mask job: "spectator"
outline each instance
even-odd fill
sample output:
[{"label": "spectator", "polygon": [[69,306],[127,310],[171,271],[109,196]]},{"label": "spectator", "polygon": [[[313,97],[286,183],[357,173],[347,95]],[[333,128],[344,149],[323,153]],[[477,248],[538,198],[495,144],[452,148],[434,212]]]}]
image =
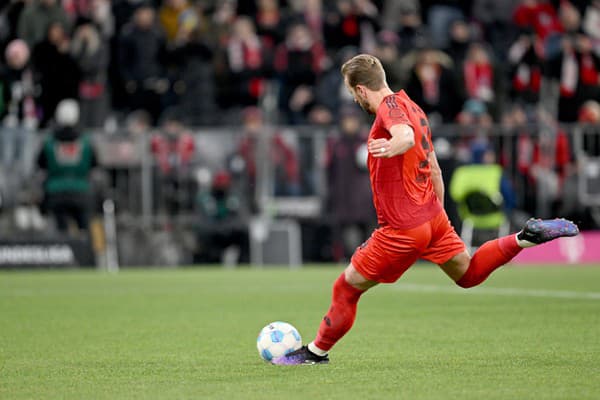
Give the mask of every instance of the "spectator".
[{"label": "spectator", "polygon": [[457,128],[453,135],[458,136],[458,141],[455,145],[455,158],[459,161],[465,163],[473,163],[471,144],[488,136],[490,131],[493,127],[493,120],[484,103],[478,100],[472,99],[465,101],[462,109],[456,118]]},{"label": "spectator", "polygon": [[326,15],[324,27],[324,38],[327,49],[338,49],[345,46],[353,46],[359,48],[362,46],[369,26],[371,34],[378,30],[378,23],[376,19],[378,11],[370,0],[336,0],[333,10],[329,11]]},{"label": "spectator", "polygon": [[565,2],[560,6],[558,14],[561,27],[561,31],[550,33],[546,38],[543,49],[545,59],[551,59],[557,55],[561,51],[562,41],[568,38],[572,38],[583,33],[581,30],[581,14],[576,7],[569,2]]},{"label": "spectator", "polygon": [[559,81],[560,90],[558,102],[558,119],[562,122],[572,122],[576,121],[579,108],[587,99],[596,99],[600,97],[600,58],[594,51],[592,40],[586,35],[579,33],[580,21],[578,12],[573,6],[566,6],[562,13],[569,18],[568,31],[559,37],[560,43],[558,53],[547,60],[547,74]]},{"label": "spectator", "polygon": [[595,100],[587,100],[582,106],[579,111],[578,120],[579,122],[591,124],[596,124],[600,123],[600,103]]},{"label": "spectator", "polygon": [[108,40],[115,34],[115,20],[111,10],[111,0],[91,0],[91,3],[88,18],[93,22],[103,39]]},{"label": "spectator", "polygon": [[584,33],[596,41],[600,40],[600,1],[596,0],[593,0],[586,8],[584,13],[582,26]]},{"label": "spectator", "polygon": [[159,11],[159,20],[162,28],[165,33],[167,41],[171,43],[175,42],[181,35],[194,29],[198,24],[198,18],[193,7],[191,7],[187,0],[166,0],[161,7]]},{"label": "spectator", "polygon": [[266,47],[270,48],[274,48],[284,39],[284,16],[280,8],[277,0],[257,0],[257,10],[254,17],[255,24],[257,28],[257,33]]},{"label": "spectator", "polygon": [[317,102],[311,108],[308,115],[307,120],[308,124],[312,125],[329,127],[334,121],[334,115],[332,111],[326,106]]},{"label": "spectator", "polygon": [[18,22],[27,4],[26,0],[13,0],[9,2],[2,2],[3,6],[0,6],[0,44],[2,48],[11,41],[19,37],[18,34]]},{"label": "spectator", "polygon": [[448,46],[448,35],[449,29],[453,21],[468,19],[472,1],[447,0],[439,1],[427,1],[421,0],[422,13],[426,16],[427,24],[431,31],[432,45],[434,48],[443,49]]},{"label": "spectator", "polygon": [[8,44],[5,53],[6,65],[0,72],[1,105],[0,116],[2,120],[1,157],[2,165],[7,168],[19,163],[22,170],[27,171],[29,158],[25,156],[30,147],[28,141],[32,132],[38,125],[34,95],[34,88],[33,73],[29,64],[30,53],[27,45],[22,39],[15,39]]},{"label": "spectator", "polygon": [[521,4],[514,9],[513,18],[513,22],[518,28],[525,29],[532,29],[543,44],[550,34],[554,33],[558,33],[562,31],[562,27],[555,8],[549,1],[543,0],[521,0]]},{"label": "spectator", "polygon": [[398,50],[398,46],[403,43],[403,39],[391,31],[383,31],[378,34],[374,55],[379,58],[386,72],[387,81],[390,87],[403,87],[406,77],[402,75],[403,70],[401,56],[402,52]]},{"label": "spectator", "polygon": [[[399,28],[397,29],[398,41],[397,45],[401,55],[403,55],[415,49],[419,49],[425,47],[430,41],[429,31],[426,26],[423,25],[421,17],[417,10],[413,10],[409,9],[402,12],[399,17]],[[378,38],[381,39],[381,35],[386,33],[383,31],[379,33]]]},{"label": "spectator", "polygon": [[466,97],[470,99],[474,99],[485,103],[487,110],[493,117],[497,115],[498,107],[498,96],[500,93],[498,74],[496,68],[493,64],[488,51],[480,42],[475,42],[470,44],[465,61],[462,65],[462,83],[466,93]]},{"label": "spectator", "polygon": [[566,132],[559,126],[555,117],[544,111],[540,110],[535,116],[539,131],[537,137],[533,136],[530,129],[521,129],[517,145],[517,166],[522,175],[527,177],[527,187],[525,191],[529,197],[526,203],[528,207],[527,211],[532,213],[536,210],[545,215],[551,214],[552,208],[560,197],[563,180],[568,176],[571,162],[571,148]]},{"label": "spectator", "polygon": [[365,144],[367,133],[364,129],[360,112],[355,105],[342,108],[339,126],[339,136],[329,142],[327,148],[326,165],[328,188],[327,210],[332,216],[332,227],[334,260],[338,262],[349,258],[356,247],[361,243],[365,233],[369,231],[375,220],[374,210],[372,204],[368,170],[366,165],[367,153]]},{"label": "spectator", "polygon": [[221,57],[223,61],[219,87],[221,87],[220,102],[224,107],[256,105],[264,90],[264,74],[266,70],[266,64],[263,44],[257,34],[252,20],[248,17],[243,16],[236,19],[232,27]]},{"label": "spectator", "polygon": [[221,47],[225,46],[231,34],[232,27],[237,19],[236,8],[236,1],[232,0],[222,0],[215,3],[213,13],[212,11],[211,23],[213,31],[211,36],[215,37],[217,46]]},{"label": "spectator", "polygon": [[416,63],[412,69],[409,79],[406,86],[406,91],[416,103],[420,104],[424,112],[426,112],[433,121],[440,120],[447,123],[453,121],[460,110],[463,102],[461,93],[458,88],[457,79],[453,72],[451,62],[445,53],[432,49],[424,49],[418,53]]},{"label": "spectator", "polygon": [[[567,218],[571,218],[581,222],[588,229],[595,229],[593,214],[590,216],[590,206],[582,203],[580,192],[581,181],[587,181],[588,193],[595,189],[593,172],[585,171],[585,168],[590,166],[575,160],[567,166],[563,181],[559,210]],[[583,153],[586,157],[595,158],[600,157],[600,103],[594,100],[589,100],[582,105],[579,111],[578,122],[582,124],[579,134],[582,135],[581,147],[574,149],[574,153]]]},{"label": "spectator", "polygon": [[200,27],[196,27],[191,30],[184,30],[180,33],[177,43],[172,46],[168,52],[169,60],[170,81],[173,82],[170,94],[172,98],[171,103],[175,104],[184,114],[189,116],[189,123],[196,125],[202,125],[219,123],[216,102],[217,98],[215,80],[215,74],[212,61],[213,51],[206,42]]},{"label": "spectator", "polygon": [[501,117],[501,146],[504,150],[502,154],[498,154],[500,163],[506,169],[512,171],[512,182],[521,200],[519,202],[525,211],[531,215],[535,213],[536,190],[532,181],[529,177],[529,171],[530,167],[533,162],[533,150],[535,145],[532,125],[535,123],[535,110],[530,110],[518,103],[514,103],[509,107],[505,108]]},{"label": "spectator", "polygon": [[475,99],[469,99],[464,102],[462,110],[457,116],[456,120],[461,127],[461,132],[469,132],[469,130],[474,129],[478,132],[481,128],[486,129],[492,128],[493,120],[487,109],[485,102]]},{"label": "spectator", "polygon": [[320,43],[314,40],[307,26],[301,23],[297,23],[289,27],[285,41],[277,48],[275,58],[275,68],[281,81],[280,96],[280,106],[282,111],[287,114],[288,123],[304,123],[311,107],[314,103],[314,86],[325,68],[325,52]]},{"label": "spectator", "polygon": [[494,52],[495,57],[499,59],[505,59],[506,53],[511,44],[515,40],[518,33],[512,22],[513,13],[520,0],[473,0],[472,15],[474,22],[482,28],[482,39],[490,44]]},{"label": "spectator", "polygon": [[20,16],[18,24],[18,36],[26,42],[31,49],[46,38],[51,25],[55,23],[59,23],[64,31],[68,31],[71,26],[69,18],[58,0],[32,0],[25,8]]},{"label": "spectator", "polygon": [[337,116],[339,110],[346,104],[354,104],[354,99],[347,89],[343,81],[343,77],[339,72],[342,64],[357,54],[357,49],[351,46],[340,49],[333,58],[333,62],[323,73],[319,79],[315,91],[316,103],[321,105],[329,111],[333,116]]},{"label": "spectator", "polygon": [[[26,117],[35,118],[35,108],[33,100],[34,88],[33,75],[30,66],[30,50],[26,43],[20,39],[15,39],[9,43],[5,50],[5,59],[6,63],[0,71],[1,83],[1,103],[0,116],[3,120],[7,117],[21,121]],[[36,128],[34,122],[32,128]]]},{"label": "spectator", "polygon": [[595,100],[587,100],[582,106],[579,111],[578,120],[579,123],[584,124],[583,129],[583,149],[578,149],[583,151],[587,157],[600,157],[600,103]]},{"label": "spectator", "polygon": [[448,46],[446,49],[446,53],[450,56],[457,68],[461,69],[468,52],[469,47],[473,39],[470,26],[463,20],[459,19],[451,23],[448,34],[449,36]]},{"label": "spectator", "polygon": [[127,115],[127,117],[125,120],[125,134],[132,137],[132,139],[141,139],[141,137],[151,132],[151,117],[146,111],[142,110],[136,110]]},{"label": "spectator", "polygon": [[172,215],[191,206],[192,200],[189,196],[192,194],[192,188],[191,169],[196,149],[194,139],[175,110],[167,110],[162,117],[161,124],[161,132],[153,136],[151,140],[151,149],[158,167],[158,175],[161,204],[159,206]]},{"label": "spectator", "polygon": [[164,75],[163,65],[165,50],[165,42],[162,34],[155,25],[155,12],[153,8],[143,3],[136,10],[130,23],[122,29],[119,44],[119,62],[120,76],[125,86],[126,98],[126,105],[129,110],[142,109],[147,110],[156,122],[162,110],[161,97],[168,89],[169,84]]},{"label": "spectator", "polygon": [[46,39],[35,47],[33,53],[33,65],[41,91],[39,95],[39,103],[42,109],[41,125],[45,126],[54,114],[58,103],[64,99],[78,97],[80,78],[80,70],[70,51],[71,38],[69,37],[62,24],[56,22],[49,25]]},{"label": "spectator", "polygon": [[307,0],[305,1],[297,0],[292,2],[291,1],[292,11],[292,15],[289,19],[288,23],[292,23],[296,22],[305,24],[308,28],[314,40],[323,44],[323,38],[325,14],[323,8],[322,0]]},{"label": "spectator", "polygon": [[[273,195],[278,196],[288,196],[300,194],[300,174],[297,155],[291,147],[286,143],[281,135],[276,133],[269,137],[264,124],[262,113],[257,107],[249,107],[243,110],[243,135],[238,145],[237,153],[243,161],[246,182],[245,197],[250,201],[255,198],[254,194],[256,187],[258,170],[263,160],[257,158],[257,152],[262,140],[265,141],[265,151],[268,155],[273,177],[274,188]],[[256,210],[259,209],[255,204],[251,209]]]},{"label": "spectator", "polygon": [[541,85],[543,64],[540,46],[536,46],[537,39],[534,34],[524,31],[510,47],[508,51],[509,73],[510,84],[509,95],[511,100],[532,107],[538,103],[539,99]]},{"label": "spectator", "polygon": [[95,25],[89,19],[81,18],[75,31],[71,45],[71,53],[81,72],[81,81],[79,85],[79,99],[81,111],[81,125],[85,127],[98,128],[104,125],[105,119],[108,113],[107,78],[107,71],[109,60],[109,51],[106,43]]},{"label": "spectator", "polygon": [[382,27],[385,30],[397,32],[400,28],[401,22],[397,17],[401,15],[412,15],[416,14],[419,18],[419,20],[423,20],[420,16],[420,2],[417,0],[407,0],[400,2],[393,0],[384,0],[381,13]]},{"label": "spectator", "polygon": [[232,179],[227,171],[218,171],[214,176],[209,189],[200,191],[197,199],[202,220],[197,229],[199,249],[195,262],[212,263],[220,262],[226,265],[234,265],[241,261],[248,261],[249,256],[248,231],[248,216],[243,203],[232,187]]},{"label": "spectator", "polygon": [[143,4],[143,0],[113,0],[111,7],[111,13],[114,18],[115,30],[115,35],[119,36],[121,33],[123,28],[131,21],[134,14],[137,9]]},{"label": "spectator", "polygon": [[50,212],[55,217],[58,230],[67,233],[69,226],[69,220],[73,219],[80,231],[88,231],[92,206],[92,189],[90,174],[97,163],[90,136],[82,135],[77,127],[79,116],[79,108],[77,102],[71,99],[66,99],[61,101],[56,110],[56,118],[57,128],[47,137],[39,154],[37,163],[39,168],[46,172],[45,189],[45,201]]},{"label": "spectator", "polygon": [[88,17],[91,12],[91,1],[85,0],[62,0],[59,2],[71,20],[75,20],[80,17]]}]

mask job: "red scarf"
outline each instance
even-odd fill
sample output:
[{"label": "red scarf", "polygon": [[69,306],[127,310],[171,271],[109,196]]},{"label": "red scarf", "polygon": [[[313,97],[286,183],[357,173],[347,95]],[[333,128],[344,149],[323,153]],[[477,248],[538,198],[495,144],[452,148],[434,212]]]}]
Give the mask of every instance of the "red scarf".
[{"label": "red scarf", "polygon": [[600,76],[593,59],[590,54],[582,54],[578,60],[576,53],[565,53],[563,56],[560,85],[560,92],[562,97],[572,97],[575,93],[579,81],[584,85],[589,86],[594,86],[598,85],[599,76]]},{"label": "red scarf", "polygon": [[524,91],[529,90],[535,93],[539,93],[541,82],[541,69],[537,66],[530,66],[526,64],[520,64],[517,69],[515,76],[513,78],[513,86],[515,90],[520,92]]},{"label": "red scarf", "polygon": [[463,69],[466,89],[469,97],[479,99],[486,101],[490,99],[480,98],[481,89],[487,88],[489,91],[493,91],[493,71],[492,67],[489,63],[483,64],[477,64],[473,62],[465,62]]},{"label": "red scarf", "polygon": [[580,72],[581,82],[585,85],[594,86],[598,85],[599,79],[599,73],[592,57],[590,54],[584,54],[581,56],[580,67]]}]

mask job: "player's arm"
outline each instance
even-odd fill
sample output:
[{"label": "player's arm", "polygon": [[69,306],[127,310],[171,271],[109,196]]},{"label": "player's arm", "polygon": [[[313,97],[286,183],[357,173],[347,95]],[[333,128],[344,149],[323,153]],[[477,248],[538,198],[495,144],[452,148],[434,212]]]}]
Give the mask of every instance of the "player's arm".
[{"label": "player's arm", "polygon": [[403,154],[415,145],[415,136],[412,127],[406,124],[398,124],[391,126],[389,130],[391,137],[390,139],[375,139],[369,142],[368,147],[370,153],[377,158],[388,158]]},{"label": "player's arm", "polygon": [[444,185],[441,168],[440,168],[434,151],[429,152],[429,163],[431,170],[431,178],[434,190],[443,207],[444,203],[444,194],[445,190]]}]

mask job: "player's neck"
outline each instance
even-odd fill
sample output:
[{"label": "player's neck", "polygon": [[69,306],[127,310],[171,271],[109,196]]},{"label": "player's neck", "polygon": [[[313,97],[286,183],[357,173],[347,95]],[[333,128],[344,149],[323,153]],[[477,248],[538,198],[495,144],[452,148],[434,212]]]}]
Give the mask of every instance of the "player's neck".
[{"label": "player's neck", "polygon": [[385,97],[386,97],[395,93],[387,86],[385,86],[385,87],[376,91],[371,92],[370,101],[371,105],[375,111],[376,110],[377,110],[380,104],[381,104]]}]

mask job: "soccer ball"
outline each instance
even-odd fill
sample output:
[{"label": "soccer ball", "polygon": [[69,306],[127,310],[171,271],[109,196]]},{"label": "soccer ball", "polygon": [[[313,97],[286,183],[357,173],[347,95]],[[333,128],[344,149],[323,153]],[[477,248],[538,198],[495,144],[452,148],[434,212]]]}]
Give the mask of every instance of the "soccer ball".
[{"label": "soccer ball", "polygon": [[296,328],[290,324],[285,322],[276,321],[269,324],[262,329],[257,338],[257,348],[260,355],[265,361],[270,361],[275,358],[277,358],[296,350],[302,346],[301,336]]}]

